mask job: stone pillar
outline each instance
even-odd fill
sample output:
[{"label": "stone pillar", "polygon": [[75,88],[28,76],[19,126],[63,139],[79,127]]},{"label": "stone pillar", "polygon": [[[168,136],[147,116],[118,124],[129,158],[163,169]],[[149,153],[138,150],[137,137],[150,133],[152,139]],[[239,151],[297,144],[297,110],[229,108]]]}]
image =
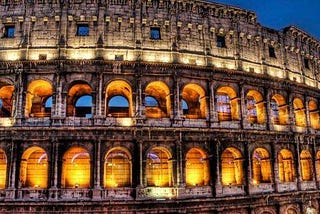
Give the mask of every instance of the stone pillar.
[{"label": "stone pillar", "polygon": [[289,109],[288,110],[289,117],[289,121],[288,121],[291,128],[292,131],[293,129],[293,128],[295,125],[295,119],[293,103],[293,94],[291,93],[287,93],[287,105]]},{"label": "stone pillar", "polygon": [[240,125],[241,125],[241,129],[243,129],[246,125],[248,123],[247,118],[247,114],[245,98],[245,93],[244,88],[242,83],[239,84],[240,98],[240,103],[239,101],[240,108],[240,112],[238,113],[240,113],[239,117],[241,122]]},{"label": "stone pillar", "polygon": [[211,81],[209,87],[209,112],[210,120],[211,124],[213,122],[217,122],[218,120],[218,116],[216,110],[215,93],[215,92],[212,86],[213,85],[213,81]]},{"label": "stone pillar", "polygon": [[215,187],[216,193],[217,196],[217,192],[218,190],[221,194],[222,192],[222,185],[221,180],[222,182],[222,176],[220,172],[220,166],[222,163],[222,161],[220,155],[220,142],[217,142],[215,146],[215,150],[216,154],[215,153],[216,159],[216,179],[215,183],[216,189]]},{"label": "stone pillar", "polygon": [[271,130],[272,124],[273,124],[272,121],[272,117],[271,100],[271,91],[268,89],[264,88],[264,94],[266,98],[266,103],[265,108],[266,108],[265,110],[266,116],[267,130]]},{"label": "stone pillar", "polygon": [[7,183],[6,199],[11,200],[15,198],[15,190],[16,184],[18,181],[19,180],[17,170],[17,155],[18,157],[17,151],[16,144],[12,139],[10,149],[10,161],[8,161],[7,169],[9,169]]},{"label": "stone pillar", "polygon": [[308,129],[312,129],[311,125],[310,114],[309,106],[308,102],[309,104],[309,100],[306,96],[304,97],[305,103],[305,109],[306,121],[306,125]]},{"label": "stone pillar", "polygon": [[176,184],[178,187],[186,185],[185,184],[185,177],[184,175],[185,171],[183,165],[184,161],[182,153],[182,148],[181,141],[176,141],[176,174]]},{"label": "stone pillar", "polygon": [[97,104],[96,99],[96,91],[92,91],[91,93],[92,99],[92,106],[91,111],[92,119],[96,114],[96,110],[97,112],[96,106],[96,102]]},{"label": "stone pillar", "polygon": [[59,153],[58,155],[59,148],[58,150],[59,144],[57,140],[52,140],[51,143],[51,150],[50,159],[51,163],[50,172],[50,177],[49,175],[50,183],[49,196],[48,200],[58,200],[58,179],[59,179],[58,175],[59,173],[58,169],[58,165]]},{"label": "stone pillar", "polygon": [[143,188],[145,185],[144,175],[143,170],[145,166],[144,162],[143,161],[143,142],[141,141],[138,142],[139,150],[139,187]]},{"label": "stone pillar", "polygon": [[249,142],[245,142],[244,153],[244,162],[245,166],[243,166],[243,169],[248,169],[245,172],[244,177],[245,175],[245,183],[244,183],[246,194],[249,194],[249,188],[252,177],[252,173],[251,172],[252,168],[251,163],[251,155],[249,149]]},{"label": "stone pillar", "polygon": [[93,155],[94,153],[93,162],[93,174],[94,186],[92,198],[95,199],[101,199],[101,164],[101,140],[99,139],[94,141],[94,148]]},{"label": "stone pillar", "polygon": [[301,186],[300,185],[302,181],[301,173],[300,158],[300,138],[304,139],[301,137],[303,136],[298,135],[296,136],[295,137],[295,147],[294,147],[296,155],[296,158],[294,158],[296,161],[295,166],[297,184],[300,191],[301,190]]},{"label": "stone pillar", "polygon": [[174,110],[173,108],[174,122],[175,124],[179,124],[179,123],[182,119],[183,113],[181,108],[182,106],[180,95],[180,87],[179,82],[180,84],[180,79],[177,73],[178,72],[174,72],[173,77],[174,82],[173,85],[173,104]]},{"label": "stone pillar", "polygon": [[103,91],[103,85],[102,80],[103,82],[103,77],[102,72],[100,72],[97,74],[98,88],[98,92],[96,96],[96,109],[95,116],[98,117],[103,117],[102,112],[102,104],[104,103],[102,99],[103,99],[102,96],[104,94]]},{"label": "stone pillar", "polygon": [[278,147],[274,145],[278,142],[273,142],[271,145],[271,151],[273,155],[273,161],[274,159],[273,164],[274,162],[273,166],[274,178],[275,189],[278,193],[279,191],[279,169],[278,165],[279,167],[278,158]]}]

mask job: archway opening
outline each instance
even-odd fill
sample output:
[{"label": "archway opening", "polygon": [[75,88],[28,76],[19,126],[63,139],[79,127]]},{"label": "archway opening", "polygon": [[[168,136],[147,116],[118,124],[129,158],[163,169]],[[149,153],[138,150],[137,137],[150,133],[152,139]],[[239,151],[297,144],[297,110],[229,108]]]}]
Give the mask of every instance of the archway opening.
[{"label": "archway opening", "polygon": [[303,150],[300,155],[300,160],[301,172],[301,176],[303,181],[312,181],[313,179],[312,174],[313,176],[313,172],[312,167],[313,167],[312,162],[312,158],[310,152],[306,150]]},{"label": "archway opening", "polygon": [[114,148],[107,153],[105,159],[104,169],[105,173],[104,178],[104,186],[107,187],[111,188],[118,187],[127,187],[131,186],[131,173],[132,175],[131,168],[132,168],[131,163],[131,157],[129,153],[126,149],[122,148]]},{"label": "archway opening", "polygon": [[1,148],[0,150],[0,189],[4,189],[6,185],[7,169],[7,158],[5,153]]},{"label": "archway opening", "polygon": [[32,147],[28,149],[27,149],[23,154],[20,166],[20,177],[21,185],[22,187],[33,188],[47,188],[48,184],[48,160],[47,153],[42,148],[38,147]]},{"label": "archway opening", "polygon": [[201,186],[208,185],[210,177],[209,166],[206,153],[202,150],[197,148],[193,148],[188,151],[188,152],[186,156],[186,182],[187,186]]},{"label": "archway opening", "polygon": [[162,187],[172,186],[172,167],[171,156],[170,154],[165,148],[161,147],[156,147],[151,150],[147,153],[146,170],[147,186],[151,186]]},{"label": "archway opening", "polygon": [[0,117],[11,117],[13,104],[13,95],[14,87],[10,85],[5,84],[0,82],[0,96],[1,104],[0,113]]},{"label": "archway opening", "polygon": [[310,101],[309,102],[309,107],[310,121],[311,127],[315,129],[319,129],[320,128],[319,113],[318,105],[316,101],[312,100]]},{"label": "archway opening", "polygon": [[222,159],[222,184],[225,185],[239,185],[243,184],[243,159],[241,154],[239,150],[235,148],[231,147],[224,150],[221,157]]},{"label": "archway opening", "polygon": [[286,149],[283,149],[279,152],[278,157],[278,163],[279,177],[279,181],[282,182],[293,182],[295,178],[295,172],[294,161],[293,157],[292,152]]},{"label": "archway opening", "polygon": [[63,188],[89,188],[90,186],[90,156],[86,149],[85,149],[81,147],[72,147],[65,153],[63,157],[62,170],[62,179],[61,183]]},{"label": "archway opening", "polygon": [[219,88],[216,93],[216,110],[218,114],[218,117],[219,121],[229,121],[238,120],[239,118],[239,106],[237,96],[234,90],[230,87],[228,87],[224,86]]},{"label": "archway opening", "polygon": [[277,94],[272,97],[270,102],[271,112],[272,121],[274,125],[284,125],[288,124],[288,118],[289,120],[288,113],[288,108],[286,103],[284,97],[278,94]]},{"label": "archway opening", "polygon": [[92,90],[90,86],[86,83],[79,82],[74,84],[73,85],[69,90],[68,92],[67,105],[67,116],[81,117],[85,117],[89,118],[92,117],[92,109],[93,101],[91,93],[92,95]]},{"label": "archway opening", "polygon": [[187,84],[183,89],[181,95],[182,98],[186,103],[188,107],[188,111],[184,114],[186,118],[195,119],[201,118],[205,118],[206,116],[206,98],[204,89],[200,86],[196,84]]},{"label": "archway opening", "polygon": [[266,149],[262,148],[258,148],[254,150],[252,158],[252,169],[253,167],[252,176],[252,183],[255,185],[261,183],[269,183],[271,182],[271,178],[272,172],[270,158],[269,153]]},{"label": "archway opening", "polygon": [[293,101],[294,112],[295,120],[295,125],[301,127],[306,127],[306,122],[305,109],[302,100],[298,98],[295,98]]},{"label": "archway opening", "polygon": [[247,113],[248,121],[252,123],[257,123],[261,124],[265,122],[265,108],[262,95],[257,91],[253,90],[250,90],[247,94],[246,100],[247,108]]}]

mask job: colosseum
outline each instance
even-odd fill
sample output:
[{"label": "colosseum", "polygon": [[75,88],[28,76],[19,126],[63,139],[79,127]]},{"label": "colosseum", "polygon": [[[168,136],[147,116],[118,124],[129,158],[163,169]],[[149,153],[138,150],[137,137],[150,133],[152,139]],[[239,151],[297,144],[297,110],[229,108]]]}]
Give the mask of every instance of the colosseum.
[{"label": "colosseum", "polygon": [[320,213],[320,41],[292,25],[279,31],[259,25],[255,12],[202,0],[14,0],[0,0],[0,213],[197,213],[232,214],[281,214]]}]

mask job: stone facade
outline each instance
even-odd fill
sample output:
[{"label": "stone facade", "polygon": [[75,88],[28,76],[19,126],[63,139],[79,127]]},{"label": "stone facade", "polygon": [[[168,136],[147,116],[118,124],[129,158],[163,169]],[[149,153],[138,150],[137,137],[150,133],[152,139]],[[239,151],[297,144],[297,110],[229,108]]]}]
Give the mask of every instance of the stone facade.
[{"label": "stone facade", "polygon": [[[72,1],[41,0],[25,2],[2,0],[0,4],[0,96],[1,100],[0,137],[0,212],[81,212],[110,213],[114,212],[135,213],[179,212],[264,214],[291,213],[319,212],[320,194],[320,121],[319,117],[320,85],[320,42],[305,32],[292,26],[279,31],[260,26],[254,13],[239,8],[203,1],[132,0]],[[124,99],[126,104],[111,104],[115,97]],[[89,106],[78,102],[83,97],[91,101]],[[122,166],[120,172],[114,165]]]}]

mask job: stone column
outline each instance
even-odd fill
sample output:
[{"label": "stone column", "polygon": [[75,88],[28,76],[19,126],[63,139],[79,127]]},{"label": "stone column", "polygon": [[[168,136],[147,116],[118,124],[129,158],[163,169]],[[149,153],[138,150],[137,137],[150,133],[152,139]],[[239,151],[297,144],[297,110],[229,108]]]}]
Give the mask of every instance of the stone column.
[{"label": "stone column", "polygon": [[241,125],[241,129],[243,129],[246,125],[248,123],[247,118],[247,113],[245,99],[245,93],[244,88],[242,83],[239,84],[240,98],[240,103],[239,101],[240,108],[240,112],[238,113],[240,113],[239,117],[241,122],[240,125]]},{"label": "stone column", "polygon": [[51,141],[51,151],[50,158],[51,164],[50,169],[50,174],[49,178],[50,180],[49,199],[47,200],[58,200],[58,177],[59,179],[58,173],[59,175],[58,166],[58,162],[59,156],[58,151],[59,151],[58,147],[59,145],[58,141],[54,139],[54,140]]},{"label": "stone column", "polygon": [[222,161],[220,155],[220,142],[217,142],[215,146],[215,150],[216,154],[215,153],[216,159],[216,179],[215,183],[216,189],[215,187],[216,194],[217,196],[217,191],[220,195],[222,192],[222,185],[221,180],[222,182],[222,176],[220,172],[220,166],[222,163]]},{"label": "stone column", "polygon": [[139,187],[143,188],[145,186],[145,182],[143,170],[145,165],[143,161],[143,142],[141,141],[138,142],[139,150]]},{"label": "stone column", "polygon": [[308,97],[304,96],[305,102],[305,109],[306,121],[306,125],[308,129],[312,129],[311,124],[310,116],[309,103],[308,105],[309,100]]},{"label": "stone column", "polygon": [[244,188],[247,194],[249,194],[249,190],[250,184],[252,178],[251,169],[252,169],[251,162],[251,155],[249,149],[249,142],[245,142],[244,155],[244,162],[245,166],[243,166],[243,169],[248,169],[245,172],[245,182],[244,184],[245,188]]},{"label": "stone column", "polygon": [[296,155],[296,158],[294,158],[296,161],[295,165],[294,163],[295,168],[297,184],[300,191],[301,189],[301,185],[302,179],[301,174],[300,157],[300,138],[303,136],[298,135],[296,136],[295,137],[295,147],[294,147]]},{"label": "stone column", "polygon": [[93,155],[94,153],[93,162],[93,174],[94,186],[92,199],[101,199],[101,182],[100,184],[101,178],[101,141],[100,139],[96,139],[94,143],[94,148]]},{"label": "stone column", "polygon": [[[7,199],[11,200],[15,198],[15,191],[16,183],[18,183],[19,179],[17,176],[19,176],[17,172],[17,151],[16,144],[12,139],[10,149],[10,161],[8,161],[7,169],[9,169],[7,183],[6,199]],[[15,134],[14,132],[13,134]]]},{"label": "stone column", "polygon": [[183,114],[181,109],[182,105],[180,97],[180,89],[179,82],[180,84],[180,79],[177,73],[178,72],[174,72],[173,77],[174,82],[173,85],[173,96],[174,110],[173,108],[174,122],[175,124],[179,124],[182,119]]},{"label": "stone column", "polygon": [[264,94],[266,98],[265,104],[266,102],[265,108],[266,108],[265,110],[266,116],[267,130],[271,130],[272,124],[273,124],[272,121],[272,114],[271,110],[272,112],[271,105],[271,91],[268,89],[264,88]]}]

